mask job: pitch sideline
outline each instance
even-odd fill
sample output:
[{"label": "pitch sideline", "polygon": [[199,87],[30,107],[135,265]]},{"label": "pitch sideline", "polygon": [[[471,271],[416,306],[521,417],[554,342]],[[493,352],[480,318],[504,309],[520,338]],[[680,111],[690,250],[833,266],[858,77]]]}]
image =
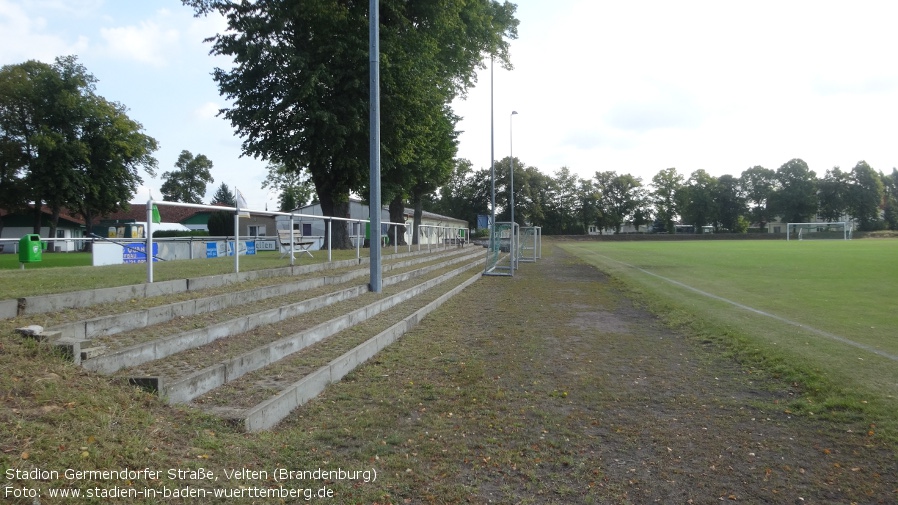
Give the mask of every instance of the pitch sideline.
[{"label": "pitch sideline", "polygon": [[609,257],[595,252],[589,252],[591,254],[633,269],[694,292],[703,296],[724,302],[747,311],[773,319],[790,325],[798,327],[810,332],[872,353],[888,359],[894,361],[898,362],[898,356],[832,333],[809,326],[786,318],[757,309],[693,287],[679,281],[674,280],[636,266]]}]

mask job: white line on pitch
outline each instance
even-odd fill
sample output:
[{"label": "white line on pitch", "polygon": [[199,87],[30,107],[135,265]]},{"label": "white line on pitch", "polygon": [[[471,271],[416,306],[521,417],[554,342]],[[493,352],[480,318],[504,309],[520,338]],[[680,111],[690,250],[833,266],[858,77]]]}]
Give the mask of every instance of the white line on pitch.
[{"label": "white line on pitch", "polygon": [[618,260],[596,253],[592,253],[598,256],[663,280],[707,297],[727,303],[747,311],[771,318],[784,323],[798,327],[808,331],[831,339],[878,355],[894,361],[898,361],[898,355],[891,354],[868,345],[851,340],[847,338],[787,319],[780,316],[763,311],[698,289],[683,283]]}]

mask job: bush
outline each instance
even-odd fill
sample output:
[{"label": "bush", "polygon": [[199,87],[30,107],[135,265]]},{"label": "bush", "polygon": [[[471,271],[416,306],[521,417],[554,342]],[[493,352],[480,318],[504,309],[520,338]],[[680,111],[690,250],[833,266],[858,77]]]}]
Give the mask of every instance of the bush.
[{"label": "bush", "polygon": [[219,211],[211,214],[207,226],[209,231],[209,235],[214,236],[234,236],[234,214],[231,212]]}]

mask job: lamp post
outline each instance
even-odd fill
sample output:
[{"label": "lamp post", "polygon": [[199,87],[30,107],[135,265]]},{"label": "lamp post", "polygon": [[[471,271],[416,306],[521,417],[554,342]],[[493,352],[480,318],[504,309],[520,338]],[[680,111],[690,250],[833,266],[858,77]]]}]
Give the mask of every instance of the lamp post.
[{"label": "lamp post", "polygon": [[489,227],[490,233],[489,251],[491,252],[498,248],[497,243],[495,223],[496,218],[495,183],[495,156],[494,133],[494,117],[493,86],[494,80],[493,75],[493,57],[491,57],[490,74],[490,129],[491,133],[490,138],[490,147],[491,165],[490,169],[491,191],[491,211]]},{"label": "lamp post", "polygon": [[511,265],[513,270],[517,268],[517,248],[515,228],[515,216],[514,193],[514,168],[513,145],[513,116],[518,114],[517,111],[512,111],[510,115],[510,194],[509,198],[510,202],[511,239],[511,244],[510,251],[512,255]]}]

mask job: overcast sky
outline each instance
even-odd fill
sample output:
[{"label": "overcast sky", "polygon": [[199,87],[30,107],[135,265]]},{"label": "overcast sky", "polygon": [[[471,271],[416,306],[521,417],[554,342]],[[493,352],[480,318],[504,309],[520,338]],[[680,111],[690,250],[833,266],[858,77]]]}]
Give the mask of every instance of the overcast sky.
[{"label": "overcast sky", "polygon": [[[480,169],[490,166],[490,93],[493,89],[495,155],[498,160],[512,153],[524,163],[551,175],[564,166],[586,179],[606,169],[641,177],[646,184],[658,170],[674,166],[684,176],[702,168],[714,175],[737,174],[756,164],[773,169],[798,156],[821,176],[834,165],[850,170],[860,159],[886,174],[898,165],[898,43],[894,34],[898,3],[890,1],[689,1],[519,0],[519,39],[512,42],[513,72],[496,67],[492,83],[489,70],[480,73],[478,84],[454,109],[462,117],[459,155]],[[225,29],[222,19],[197,17],[178,0],[0,0],[0,64],[16,64],[33,58],[51,63],[55,56],[74,54],[97,79],[98,94],[129,107],[129,115],[162,145],[156,155],[160,173],[171,169],[181,150],[205,154],[215,164],[206,202],[221,182],[241,189],[251,208],[276,207],[276,196],[259,187],[266,176],[265,162],[241,156],[240,142],[227,122],[214,114],[226,105],[209,74],[215,66],[227,67],[229,60],[208,56],[210,47],[203,39]],[[146,201],[150,188],[158,199],[162,178],[145,178],[145,185],[133,201]]]}]

